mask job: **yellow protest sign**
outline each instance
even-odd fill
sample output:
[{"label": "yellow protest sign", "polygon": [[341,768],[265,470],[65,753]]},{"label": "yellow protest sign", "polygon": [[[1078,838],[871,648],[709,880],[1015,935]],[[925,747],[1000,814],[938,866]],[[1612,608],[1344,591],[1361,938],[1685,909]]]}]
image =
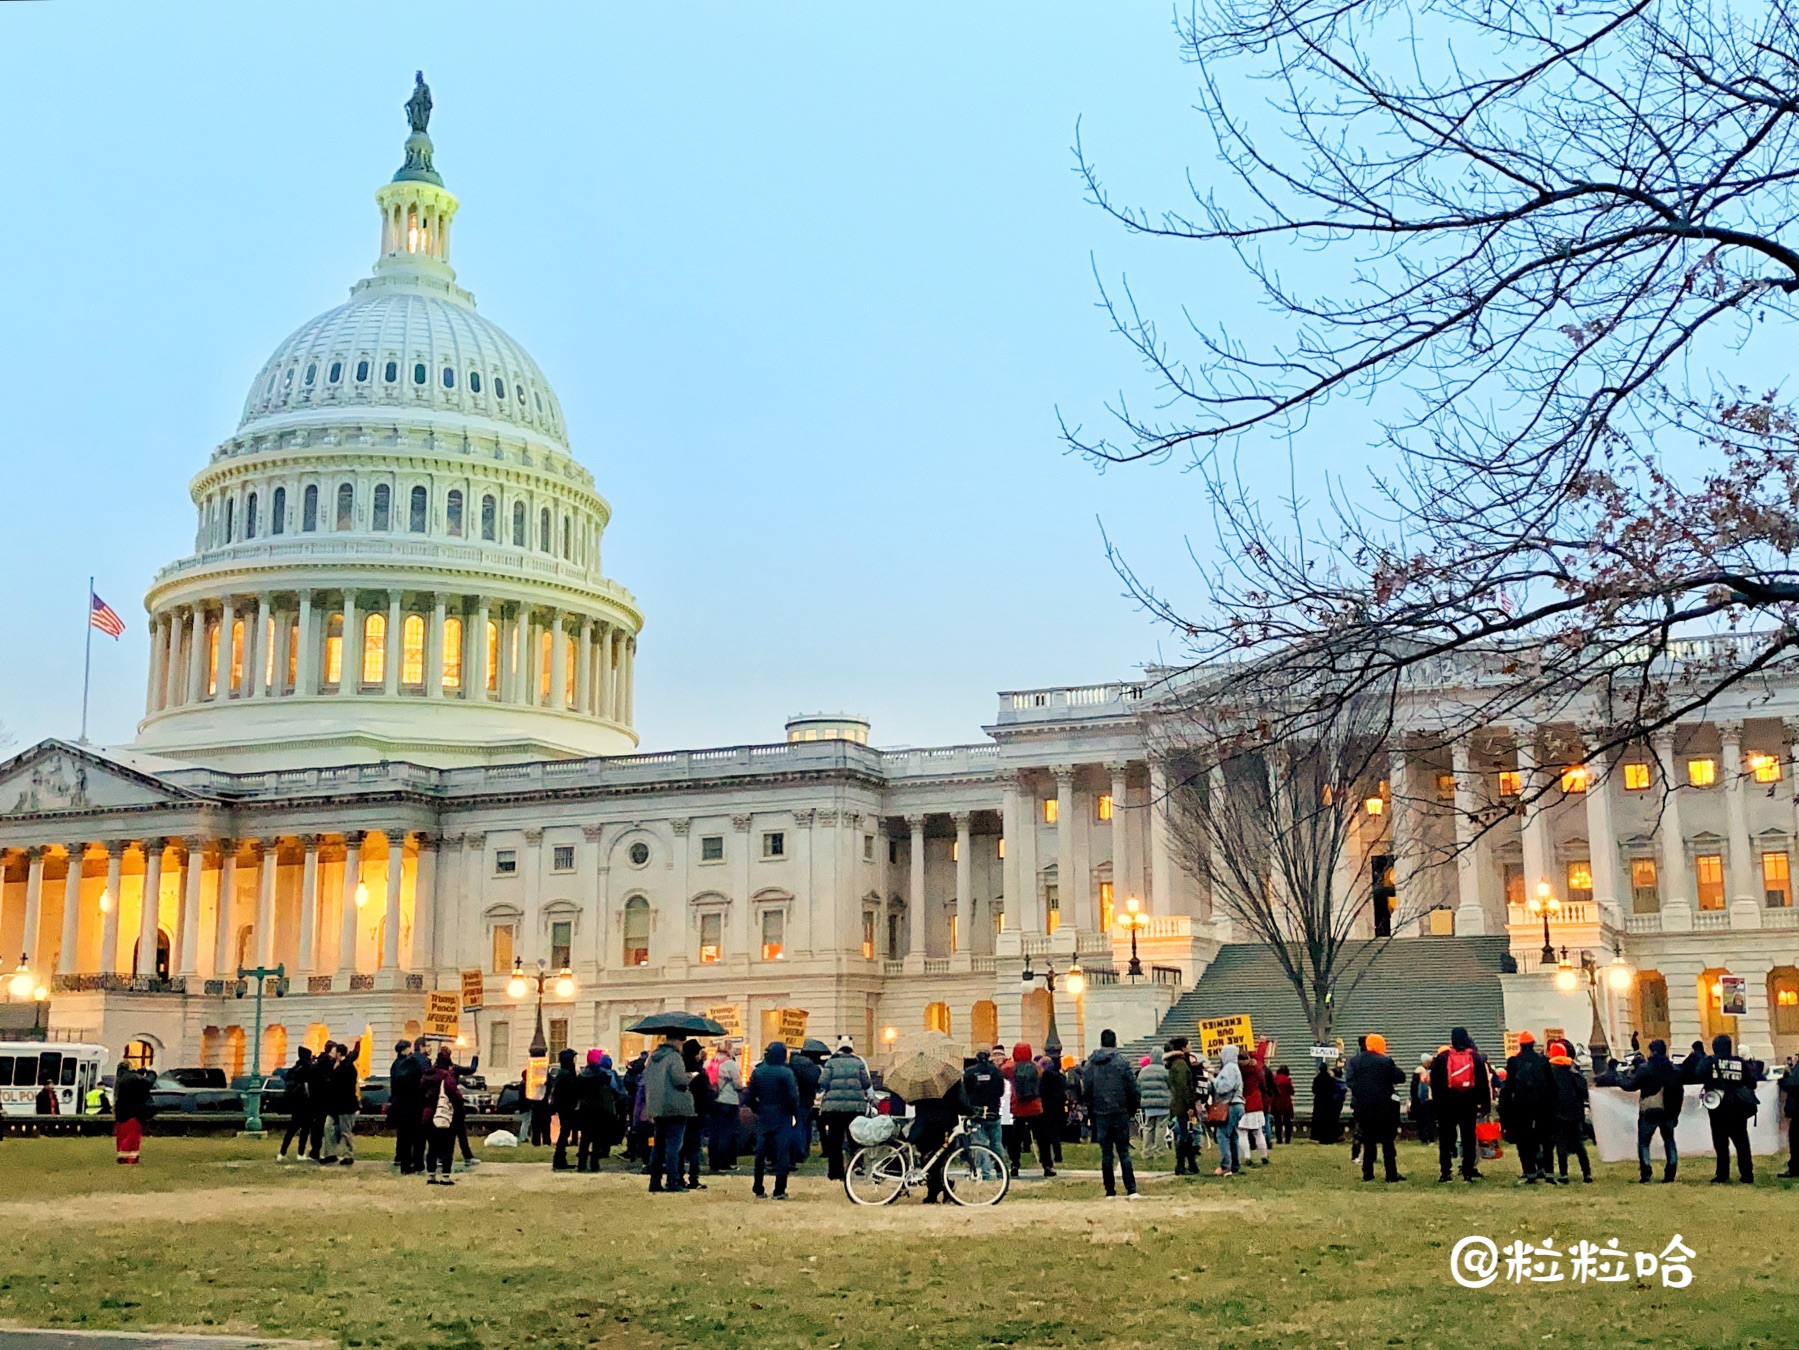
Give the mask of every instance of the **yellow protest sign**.
[{"label": "yellow protest sign", "polygon": [[1202,1055],[1208,1058],[1216,1058],[1220,1049],[1227,1044],[1235,1044],[1246,1052],[1252,1049],[1254,1044],[1251,1019],[1248,1015],[1238,1015],[1230,1017],[1202,1018],[1198,1023]]},{"label": "yellow protest sign", "polygon": [[779,1038],[791,1049],[798,1049],[805,1039],[809,1013],[806,1009],[783,1008],[778,1011]]},{"label": "yellow protest sign", "polygon": [[741,1009],[735,1004],[709,1005],[704,1015],[724,1028],[723,1034],[728,1037],[739,1038],[744,1036]]},{"label": "yellow protest sign", "polygon": [[456,991],[433,991],[428,993],[422,1031],[425,1035],[453,1038],[458,1034],[461,999]]},{"label": "yellow protest sign", "polygon": [[1519,1052],[1521,1041],[1519,1032],[1507,1030],[1504,1034],[1504,1055],[1508,1060]]},{"label": "yellow protest sign", "polygon": [[461,998],[461,1006],[464,1011],[482,1008],[484,1004],[484,972],[478,970],[463,970],[460,976]]}]

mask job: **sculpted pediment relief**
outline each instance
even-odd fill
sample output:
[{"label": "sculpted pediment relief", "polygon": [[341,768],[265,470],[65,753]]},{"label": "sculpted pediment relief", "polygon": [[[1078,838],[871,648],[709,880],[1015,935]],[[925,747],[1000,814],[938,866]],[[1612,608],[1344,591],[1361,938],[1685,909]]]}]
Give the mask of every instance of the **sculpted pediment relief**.
[{"label": "sculpted pediment relief", "polygon": [[57,741],[47,741],[0,766],[0,816],[71,813],[110,808],[182,804],[194,800],[194,795],[104,758]]}]

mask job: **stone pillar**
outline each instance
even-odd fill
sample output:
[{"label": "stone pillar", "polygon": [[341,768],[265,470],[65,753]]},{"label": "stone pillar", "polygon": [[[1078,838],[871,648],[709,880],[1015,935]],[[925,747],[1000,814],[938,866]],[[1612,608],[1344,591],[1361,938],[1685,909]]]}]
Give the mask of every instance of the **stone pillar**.
[{"label": "stone pillar", "polygon": [[425,693],[429,698],[439,699],[445,696],[444,679],[446,660],[445,632],[447,613],[447,600],[441,592],[433,597],[434,603],[427,640],[427,654],[425,674]]},{"label": "stone pillar", "polygon": [[104,843],[107,854],[107,871],[101,922],[101,948],[99,969],[102,974],[118,974],[118,944],[124,843],[115,840]]},{"label": "stone pillar", "polygon": [[27,883],[22,946],[22,953],[25,963],[35,970],[43,964],[40,937],[42,894],[45,850],[39,846],[26,849],[27,867]]},{"label": "stone pillar", "polygon": [[165,708],[181,704],[185,699],[191,661],[184,663],[183,655],[193,640],[194,614],[191,609],[185,613],[174,611],[170,612],[171,632],[169,657],[166,672]]},{"label": "stone pillar", "polygon": [[340,696],[354,696],[360,689],[362,657],[362,626],[357,610],[357,597],[355,591],[347,590],[343,593],[342,629],[339,691]]},{"label": "stone pillar", "polygon": [[1389,847],[1392,855],[1395,896],[1393,903],[1393,931],[1397,936],[1403,922],[1416,922],[1413,933],[1421,935],[1425,930],[1423,896],[1419,894],[1421,873],[1417,865],[1417,841],[1415,827],[1415,803],[1411,789],[1409,756],[1402,746],[1388,751],[1388,767],[1390,830]]},{"label": "stone pillar", "polygon": [[75,973],[79,939],[81,877],[86,847],[82,842],[68,845],[68,870],[63,889],[60,942],[56,972],[66,975]]},{"label": "stone pillar", "polygon": [[344,874],[338,959],[338,966],[343,985],[347,990],[349,977],[356,973],[358,922],[357,891],[361,881],[361,848],[365,836],[362,831],[345,833],[346,860]]},{"label": "stone pillar", "polygon": [[253,617],[246,620],[244,697],[257,698],[264,695],[264,676],[267,666],[266,652],[272,637],[271,598],[266,592],[255,596]]},{"label": "stone pillar", "polygon": [[[458,917],[459,921],[458,943],[462,935],[473,931],[478,939],[486,935],[480,926],[480,916],[484,909],[484,885],[488,865],[485,852],[486,834],[471,831],[463,837],[465,871]],[[448,964],[467,968],[478,967],[486,971],[491,962],[491,950],[477,950],[473,953],[460,956],[453,954]],[[604,909],[596,903],[591,920],[596,933],[595,943],[603,943],[606,921]],[[596,875],[601,860],[596,853]],[[467,951],[459,945],[455,950],[461,952]],[[444,926],[439,924],[439,932],[444,931]]]},{"label": "stone pillar", "polygon": [[1594,898],[1603,922],[1617,929],[1624,926],[1623,888],[1620,883],[1620,854],[1612,816],[1611,786],[1612,776],[1609,765],[1602,759],[1597,765],[1589,759],[1585,810]]},{"label": "stone pillar", "polygon": [[233,979],[237,963],[235,957],[236,882],[238,842],[232,838],[219,841],[220,865],[217,894],[215,898],[214,977]]},{"label": "stone pillar", "polygon": [[488,693],[488,686],[490,675],[487,628],[490,621],[488,601],[486,597],[477,597],[474,642],[471,650],[472,660],[466,664],[473,673],[473,679],[467,686],[467,696],[472,699],[486,700]]},{"label": "stone pillar", "polygon": [[205,866],[205,839],[198,837],[185,839],[185,854],[178,962],[178,974],[190,977],[197,975],[201,933],[202,883]]},{"label": "stone pillar", "polygon": [[259,842],[258,906],[255,922],[255,960],[259,967],[267,968],[273,964],[273,951],[276,883],[279,867],[279,842],[276,837]]},{"label": "stone pillar", "polygon": [[437,898],[436,889],[438,842],[434,836],[422,834],[418,836],[415,866],[414,915],[411,950],[408,954],[406,970],[436,969],[434,934],[437,920]]},{"label": "stone pillar", "polygon": [[973,918],[971,817],[969,812],[956,812],[951,816],[956,831],[955,886],[955,906],[958,942],[951,947],[951,953],[973,951]]},{"label": "stone pillar", "polygon": [[150,636],[151,658],[146,693],[146,716],[159,710],[166,685],[169,636],[172,626],[167,615],[152,616],[150,623]]},{"label": "stone pillar", "polygon": [[1728,825],[1728,893],[1733,927],[1760,927],[1760,887],[1751,843],[1747,814],[1741,722],[1720,723],[1722,750],[1720,770],[1724,777]]},{"label": "stone pillar", "polygon": [[1024,807],[1021,800],[1019,774],[1015,771],[1003,771],[1000,776],[1003,794],[1001,803],[1003,856],[1001,870],[1001,887],[1008,928],[1028,931],[1029,909],[1026,899],[1026,889],[1020,879],[1021,850],[1019,842],[1022,831],[1019,822]]},{"label": "stone pillar", "polygon": [[527,706],[537,706],[541,700],[540,655],[532,618],[528,612],[521,612],[518,621],[518,644],[520,651],[520,672],[519,691],[516,701]]},{"label": "stone pillar", "polygon": [[213,679],[216,699],[228,699],[236,695],[232,686],[232,659],[234,648],[233,636],[238,619],[235,597],[226,596],[222,603],[216,659],[213,671]]},{"label": "stone pillar", "polygon": [[1457,907],[1455,915],[1455,933],[1459,936],[1480,936],[1486,933],[1486,920],[1481,898],[1481,845],[1476,831],[1481,799],[1478,778],[1471,765],[1471,750],[1466,740],[1457,740],[1452,747],[1452,760],[1455,783],[1454,820],[1456,855]]},{"label": "stone pillar", "polygon": [[910,866],[908,880],[908,955],[914,938],[924,932],[925,916],[925,845],[924,815],[907,815],[906,819],[910,836]]},{"label": "stone pillar", "polygon": [[298,669],[297,631],[290,639],[290,625],[281,609],[277,607],[271,614],[273,656],[268,693],[272,696],[280,696],[290,692],[287,674],[290,664],[295,668],[294,682],[297,687]]},{"label": "stone pillar", "polygon": [[191,634],[189,657],[189,690],[186,702],[195,704],[203,698],[206,685],[206,670],[207,652],[205,612],[201,606],[197,605],[192,608],[190,620]]},{"label": "stone pillar", "polygon": [[1685,855],[1685,843],[1680,810],[1681,790],[1674,760],[1672,731],[1661,731],[1651,739],[1663,787],[1660,832],[1660,874],[1658,878],[1664,931],[1689,931],[1692,927],[1695,902],[1689,881]]},{"label": "stone pillar", "polygon": [[383,971],[396,971],[399,965],[402,886],[406,833],[402,830],[387,832],[388,852],[384,900],[385,912],[379,968]]},{"label": "stone pillar", "polygon": [[319,860],[318,853],[319,837],[313,833],[299,836],[303,854],[301,906],[296,966],[296,972],[302,977],[313,974],[317,965],[319,916],[318,904]]},{"label": "stone pillar", "polygon": [[1129,896],[1137,896],[1140,904],[1148,900],[1142,893],[1141,865],[1138,857],[1136,828],[1141,816],[1129,807],[1128,763],[1115,763],[1110,766],[1112,805],[1112,854],[1115,890],[1114,901],[1119,913],[1124,913]]},{"label": "stone pillar", "polygon": [[398,694],[402,651],[401,628],[403,617],[401,607],[402,591],[392,589],[388,594],[388,609],[385,639],[385,654],[383,692],[388,698]]},{"label": "stone pillar", "polygon": [[635,668],[634,661],[636,643],[634,638],[628,638],[626,645],[626,653],[624,665],[625,677],[625,691],[620,722],[627,726],[633,725],[634,719]]},{"label": "stone pillar", "polygon": [[560,711],[568,708],[567,669],[568,642],[565,617],[562,611],[558,610],[551,613],[552,634],[549,706]]},{"label": "stone pillar", "polygon": [[613,704],[615,683],[613,651],[614,629],[608,624],[601,632],[599,656],[600,663],[599,678],[600,686],[599,715],[608,720],[616,720]]},{"label": "stone pillar", "polygon": [[591,616],[583,616],[580,623],[576,678],[576,706],[583,715],[592,716],[592,659],[593,621]]},{"label": "stone pillar", "polygon": [[1544,785],[1539,773],[1533,728],[1514,731],[1524,810],[1522,833],[1523,861],[1526,901],[1537,895],[1539,882],[1549,881],[1554,893],[1560,896],[1564,888],[1552,874],[1548,837],[1538,792]]},{"label": "stone pillar", "polygon": [[140,911],[136,973],[141,976],[154,976],[156,969],[157,942],[164,840],[159,837],[144,840],[145,868],[143,898]]},{"label": "stone pillar", "polygon": [[1075,845],[1074,794],[1073,790],[1074,770],[1071,766],[1059,766],[1054,769],[1058,804],[1056,825],[1058,882],[1058,902],[1060,921],[1078,927],[1086,920],[1075,882],[1079,865]]},{"label": "stone pillar", "polygon": [[295,695],[310,696],[316,691],[318,674],[320,667],[320,645],[315,641],[311,589],[304,589],[299,592],[297,626],[298,624]]},{"label": "stone pillar", "polygon": [[735,849],[733,860],[734,892],[730,909],[731,935],[729,953],[739,959],[748,959],[752,952],[750,924],[750,871],[752,866],[750,833],[754,819],[752,814],[734,814],[731,818]]},{"label": "stone pillar", "polygon": [[[1165,767],[1159,759],[1151,758],[1149,800],[1147,806],[1149,829],[1149,899],[1151,911],[1156,914],[1174,913],[1174,864],[1167,818],[1169,791]],[[1212,898],[1208,895],[1205,902],[1210,908]]]}]

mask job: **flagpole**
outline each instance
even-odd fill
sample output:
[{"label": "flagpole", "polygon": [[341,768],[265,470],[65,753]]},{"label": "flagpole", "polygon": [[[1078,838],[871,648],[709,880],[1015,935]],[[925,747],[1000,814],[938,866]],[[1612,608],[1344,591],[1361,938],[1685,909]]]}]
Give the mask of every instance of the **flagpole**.
[{"label": "flagpole", "polygon": [[89,683],[91,670],[91,636],[93,629],[93,601],[94,597],[93,584],[94,578],[90,575],[89,594],[89,602],[86,608],[86,615],[84,647],[84,676],[80,735],[79,743],[85,745],[87,740]]}]

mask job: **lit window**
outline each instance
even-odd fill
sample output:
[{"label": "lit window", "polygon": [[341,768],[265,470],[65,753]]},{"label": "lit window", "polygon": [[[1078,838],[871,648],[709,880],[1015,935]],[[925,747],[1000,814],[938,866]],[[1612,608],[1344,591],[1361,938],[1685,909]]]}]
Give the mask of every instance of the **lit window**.
[{"label": "lit window", "polygon": [[1718,910],[1724,907],[1724,890],[1723,857],[1717,854],[1695,855],[1694,868],[1698,892],[1700,910]]},{"label": "lit window", "polygon": [[387,623],[385,614],[371,612],[364,620],[362,669],[361,682],[365,685],[380,685],[385,680]]},{"label": "lit window", "polygon": [[1102,880],[1099,884],[1100,918],[1100,931],[1109,933],[1115,921],[1114,886],[1112,882]]},{"label": "lit window", "polygon": [[379,531],[388,531],[391,523],[391,491],[387,484],[376,485],[373,498],[372,529]]},{"label": "lit window", "polygon": [[1042,818],[1044,824],[1054,824],[1058,822],[1059,808],[1059,800],[1055,798],[1045,798],[1042,802]]},{"label": "lit window", "polygon": [[218,687],[218,671],[220,632],[218,623],[214,622],[207,625],[207,696],[216,696]]},{"label": "lit window", "polygon": [[1053,934],[1059,930],[1060,922],[1059,897],[1059,884],[1051,881],[1044,886],[1044,892],[1047,932]]},{"label": "lit window", "polygon": [[553,648],[551,631],[547,627],[540,632],[539,650],[539,692],[541,701],[547,703],[550,697],[552,685],[552,662]]},{"label": "lit window", "polygon": [[298,652],[299,646],[299,626],[297,620],[290,622],[288,627],[286,681],[285,687],[290,690],[297,687]]},{"label": "lit window", "polygon": [[1568,864],[1566,872],[1566,882],[1568,897],[1571,902],[1592,900],[1593,883],[1591,865],[1589,861],[1575,861]]},{"label": "lit window", "polygon": [[425,624],[423,617],[417,614],[408,614],[402,624],[401,681],[407,687],[422,687],[424,682]]},{"label": "lit window", "polygon": [[785,856],[785,842],[784,831],[767,832],[762,835],[762,857],[766,859],[777,859]]},{"label": "lit window", "polygon": [[641,896],[634,896],[626,903],[624,915],[623,950],[623,965],[640,967],[649,965],[649,939],[651,914],[648,900]]},{"label": "lit window", "polygon": [[699,955],[699,962],[709,964],[718,963],[722,958],[722,936],[723,914],[717,911],[710,911],[700,914]]},{"label": "lit window", "polygon": [[924,1014],[924,1026],[926,1031],[939,1032],[946,1035],[951,1034],[951,1014],[948,1005],[942,1002],[934,1002],[927,1005]]},{"label": "lit window", "polygon": [[556,970],[567,969],[572,963],[572,921],[561,920],[551,923],[551,947],[550,966]]},{"label": "lit window", "polygon": [[576,702],[577,690],[578,655],[579,650],[576,642],[565,643],[564,684],[563,705],[574,706]]},{"label": "lit window", "polygon": [[446,494],[445,505],[445,515],[446,533],[453,537],[460,537],[463,532],[463,493],[459,490],[452,490]]},{"label": "lit window", "polygon": [[1657,864],[1653,858],[1640,857],[1631,859],[1630,865],[1633,905],[1633,912],[1641,914],[1658,912],[1660,906]]},{"label": "lit window", "polygon": [[951,861],[955,862],[959,861],[959,840],[952,840],[951,845]]},{"label": "lit window", "polygon": [[1565,767],[1561,773],[1561,788],[1564,793],[1575,794],[1587,792],[1589,784],[1589,771],[1585,764]]},{"label": "lit window", "polygon": [[492,958],[490,968],[491,973],[502,975],[510,974],[513,966],[516,929],[514,924],[496,924],[492,931]]},{"label": "lit window", "polygon": [[343,645],[343,614],[333,614],[328,621],[325,646],[324,681],[327,685],[334,686],[341,684]]},{"label": "lit window", "polygon": [[724,839],[722,835],[701,836],[700,843],[700,862],[721,862],[724,858]]},{"label": "lit window", "polygon": [[1522,865],[1518,864],[1508,863],[1503,865],[1502,878],[1506,904],[1510,906],[1522,906],[1526,903],[1525,882]]},{"label": "lit window", "polygon": [[875,960],[876,930],[876,917],[873,910],[865,910],[862,917],[862,955],[865,960]]},{"label": "lit window", "polygon": [[952,913],[949,917],[949,950],[952,955],[957,954],[960,948],[959,917]]},{"label": "lit window", "polygon": [[575,864],[575,849],[573,845],[558,845],[553,848],[552,861],[552,870],[562,872],[569,872],[574,870]]},{"label": "lit window", "polygon": [[784,960],[785,910],[771,908],[763,911],[761,917],[761,956],[764,961]]},{"label": "lit window", "polygon": [[1521,795],[1522,787],[1522,775],[1520,771],[1512,770],[1498,772],[1498,792],[1503,797]]},{"label": "lit window", "polygon": [[1766,908],[1790,908],[1792,904],[1789,855],[1784,850],[1761,853],[1761,864],[1764,882],[1764,897]]},{"label": "lit window", "polygon": [[244,650],[245,628],[242,619],[233,621],[230,638],[230,661],[228,690],[232,693],[242,693],[244,686]]},{"label": "lit window", "polygon": [[1781,762],[1778,756],[1757,753],[1749,756],[1749,763],[1755,782],[1770,783],[1780,781],[1782,775]]},{"label": "lit window", "polygon": [[1436,776],[1436,793],[1439,800],[1453,800],[1456,793],[1456,779],[1454,773],[1443,773]]},{"label": "lit window", "polygon": [[491,620],[487,622],[486,635],[487,660],[486,665],[486,690],[491,693],[499,691],[499,666],[500,650],[499,627],[497,622]]},{"label": "lit window", "polygon": [[262,688],[273,691],[275,685],[274,646],[273,636],[274,632],[272,621],[268,628],[269,636],[263,654]]},{"label": "lit window", "polygon": [[1773,1031],[1776,1036],[1787,1037],[1799,1035],[1799,977],[1790,970],[1773,977]]},{"label": "lit window", "polygon": [[1113,817],[1113,798],[1108,792],[1097,795],[1095,807],[1095,818],[1099,821],[1110,821]]},{"label": "lit window", "polygon": [[1688,781],[1692,786],[1703,787],[1714,785],[1716,780],[1717,761],[1708,757],[1687,760]]},{"label": "lit window", "polygon": [[444,641],[442,684],[443,689],[450,691],[460,690],[462,686],[462,674],[463,620],[456,616],[445,616],[443,643]]},{"label": "lit window", "polygon": [[496,875],[512,875],[517,873],[517,855],[515,850],[509,849],[499,849],[494,852]]},{"label": "lit window", "polygon": [[1002,861],[1005,857],[1005,840],[1003,835],[996,838],[996,857]]},{"label": "lit window", "polygon": [[1639,791],[1648,789],[1651,781],[1650,765],[1645,762],[1628,762],[1623,765],[1624,788],[1629,791]]}]

